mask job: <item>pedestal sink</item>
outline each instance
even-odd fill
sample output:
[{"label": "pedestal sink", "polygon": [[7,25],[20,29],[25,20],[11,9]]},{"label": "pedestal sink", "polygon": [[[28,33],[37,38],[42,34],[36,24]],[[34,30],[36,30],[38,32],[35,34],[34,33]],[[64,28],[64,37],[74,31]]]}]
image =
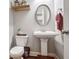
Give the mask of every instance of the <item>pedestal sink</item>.
[{"label": "pedestal sink", "polygon": [[41,41],[41,55],[46,56],[47,56],[48,52],[47,54],[47,43],[50,37],[51,38],[52,38],[56,36],[56,35],[60,35],[59,34],[58,32],[48,31],[35,31],[33,34],[35,37],[40,39]]}]

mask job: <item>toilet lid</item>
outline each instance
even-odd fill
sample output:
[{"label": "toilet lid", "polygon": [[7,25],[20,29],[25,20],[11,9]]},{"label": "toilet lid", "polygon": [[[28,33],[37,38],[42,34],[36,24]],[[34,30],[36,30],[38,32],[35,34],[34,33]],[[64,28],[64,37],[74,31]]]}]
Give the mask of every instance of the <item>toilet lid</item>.
[{"label": "toilet lid", "polygon": [[15,46],[17,47],[13,47],[10,52],[13,56],[14,55],[23,54],[24,52],[24,47]]}]

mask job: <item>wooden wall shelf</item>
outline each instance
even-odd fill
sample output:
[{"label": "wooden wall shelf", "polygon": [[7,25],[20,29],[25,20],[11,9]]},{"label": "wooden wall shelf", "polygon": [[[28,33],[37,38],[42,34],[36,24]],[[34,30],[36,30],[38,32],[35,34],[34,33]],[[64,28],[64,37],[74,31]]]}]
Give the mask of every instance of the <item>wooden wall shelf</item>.
[{"label": "wooden wall shelf", "polygon": [[13,6],[12,9],[16,11],[25,11],[26,9],[26,11],[30,9],[30,6],[28,5],[23,5],[19,6]]}]

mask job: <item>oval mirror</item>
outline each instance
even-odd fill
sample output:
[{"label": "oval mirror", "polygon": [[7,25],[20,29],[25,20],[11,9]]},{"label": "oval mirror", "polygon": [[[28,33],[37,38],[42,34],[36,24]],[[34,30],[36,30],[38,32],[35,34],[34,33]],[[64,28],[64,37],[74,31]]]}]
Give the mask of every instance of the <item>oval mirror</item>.
[{"label": "oval mirror", "polygon": [[38,7],[36,11],[35,16],[36,22],[40,25],[47,25],[49,22],[51,17],[51,13],[49,7],[46,5],[42,5],[38,6]]}]

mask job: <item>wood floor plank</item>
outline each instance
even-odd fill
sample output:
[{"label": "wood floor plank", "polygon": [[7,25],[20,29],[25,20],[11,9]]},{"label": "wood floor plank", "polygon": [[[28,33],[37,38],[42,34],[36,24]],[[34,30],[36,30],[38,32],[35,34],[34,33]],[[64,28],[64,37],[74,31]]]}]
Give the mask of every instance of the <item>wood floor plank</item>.
[{"label": "wood floor plank", "polygon": [[54,57],[44,56],[39,56],[35,57],[31,56],[27,58],[24,59],[56,59]]},{"label": "wood floor plank", "polygon": [[[55,57],[45,56],[34,56],[36,57],[32,56],[30,56],[26,58],[22,58],[25,59],[57,59]],[[12,59],[14,58],[9,58]]]}]

